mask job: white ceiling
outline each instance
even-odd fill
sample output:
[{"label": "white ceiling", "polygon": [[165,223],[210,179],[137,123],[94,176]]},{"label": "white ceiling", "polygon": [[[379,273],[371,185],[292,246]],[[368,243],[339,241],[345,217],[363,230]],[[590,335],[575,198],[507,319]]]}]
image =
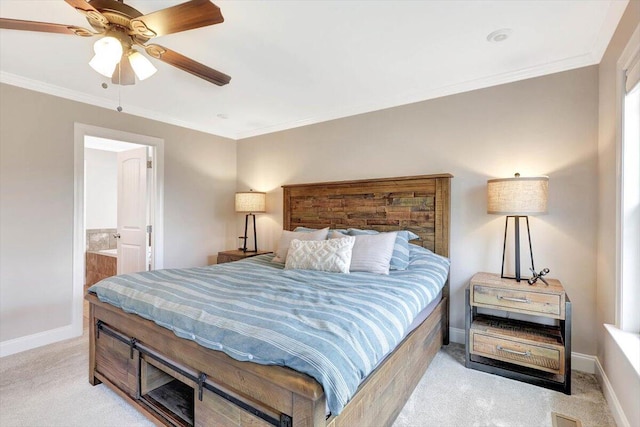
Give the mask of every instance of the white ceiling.
[{"label": "white ceiling", "polygon": [[[120,102],[125,112],[236,139],[266,133],[590,65],[598,64],[629,0],[437,1],[318,1],[214,0],[224,15],[225,23],[157,38],[153,41],[233,77],[229,86],[219,87],[153,59],[158,71],[154,76],[133,86],[100,85],[109,81],[89,68],[94,39],[72,36],[0,29],[0,81],[104,107],[115,109]],[[0,17],[49,22],[89,27],[85,19],[62,0],[0,0]],[[127,2],[144,14],[180,3],[182,1],[131,0]],[[513,30],[508,40],[498,43],[487,42],[488,33],[505,28]]]}]

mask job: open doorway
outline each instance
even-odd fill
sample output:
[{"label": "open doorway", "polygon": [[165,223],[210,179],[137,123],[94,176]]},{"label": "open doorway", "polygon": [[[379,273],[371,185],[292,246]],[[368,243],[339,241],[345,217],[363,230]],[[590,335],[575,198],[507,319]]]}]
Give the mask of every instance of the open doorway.
[{"label": "open doorway", "polygon": [[153,226],[149,208],[153,205],[153,177],[151,173],[154,147],[85,135],[84,142],[85,183],[84,190],[84,219],[86,239],[85,275],[84,292],[90,286],[107,277],[122,274],[150,270],[152,265],[152,252]]},{"label": "open doorway", "polygon": [[157,138],[75,123],[75,186],[74,209],[73,324],[74,334],[82,335],[83,321],[83,297],[87,287],[110,275],[163,268],[163,140]]}]

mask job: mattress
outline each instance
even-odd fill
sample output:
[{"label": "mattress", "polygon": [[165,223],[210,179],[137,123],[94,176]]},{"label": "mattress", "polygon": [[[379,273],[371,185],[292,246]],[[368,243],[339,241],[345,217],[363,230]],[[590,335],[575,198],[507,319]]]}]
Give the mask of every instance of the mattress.
[{"label": "mattress", "polygon": [[425,249],[411,245],[410,264],[406,270],[394,271],[387,276],[368,273],[342,274],[303,270],[285,270],[281,264],[272,263],[270,255],[257,256],[236,262],[200,268],[159,270],[118,276],[103,280],[89,289],[103,301],[152,321],[173,331],[177,336],[192,340],[205,347],[224,352],[234,359],[268,365],[286,366],[312,376],[323,386],[330,412],[337,415],[355,392],[361,382],[429,313],[425,310],[436,305],[448,276],[449,261]]}]

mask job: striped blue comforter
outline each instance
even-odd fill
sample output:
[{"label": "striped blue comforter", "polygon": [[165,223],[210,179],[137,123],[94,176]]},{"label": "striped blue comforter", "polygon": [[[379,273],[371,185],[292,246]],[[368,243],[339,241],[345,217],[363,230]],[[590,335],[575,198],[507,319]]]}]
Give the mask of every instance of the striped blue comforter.
[{"label": "striped blue comforter", "polygon": [[262,364],[286,366],[314,377],[324,388],[329,410],[334,414],[339,414],[361,382],[404,337],[415,316],[438,295],[448,277],[449,261],[425,249],[412,245],[408,270],[393,271],[387,276],[368,273],[342,274],[303,270],[284,270],[282,265],[270,262],[272,255],[263,255],[236,262],[198,268],[160,270],[110,277],[89,288],[100,300],[141,316],[173,331],[177,336],[195,341],[202,346],[224,352],[234,359]]}]

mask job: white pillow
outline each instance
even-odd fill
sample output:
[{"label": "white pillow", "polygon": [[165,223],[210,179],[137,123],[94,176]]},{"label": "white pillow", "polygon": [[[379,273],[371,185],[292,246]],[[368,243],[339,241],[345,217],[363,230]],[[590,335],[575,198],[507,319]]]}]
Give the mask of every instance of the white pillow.
[{"label": "white pillow", "polygon": [[360,271],[388,275],[392,256],[397,236],[397,232],[389,232],[370,235],[359,235],[355,236],[356,240],[353,249],[350,268],[351,272]]},{"label": "white pillow", "polygon": [[345,236],[344,238],[318,241],[302,240],[295,239],[291,241],[285,265],[285,269],[303,269],[330,272],[349,273],[353,247],[356,239],[351,236]]},{"label": "white pillow", "polygon": [[311,240],[316,241],[325,240],[327,236],[329,228],[326,228],[311,232],[295,232],[284,230],[281,236],[272,262],[284,263],[287,257],[287,254],[291,241],[295,239],[302,240]]}]

